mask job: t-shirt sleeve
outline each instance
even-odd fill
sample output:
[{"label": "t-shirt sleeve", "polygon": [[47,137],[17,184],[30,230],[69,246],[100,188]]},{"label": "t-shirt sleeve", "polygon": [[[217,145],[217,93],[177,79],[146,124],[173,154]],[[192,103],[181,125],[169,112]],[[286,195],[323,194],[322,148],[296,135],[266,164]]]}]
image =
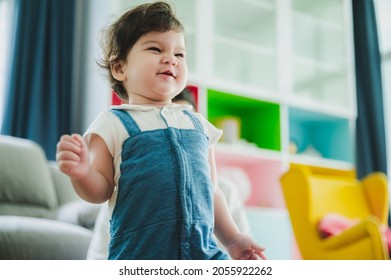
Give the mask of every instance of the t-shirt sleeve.
[{"label": "t-shirt sleeve", "polygon": [[126,135],[127,133],[121,124],[119,120],[115,115],[108,111],[102,111],[90,125],[87,130],[83,136],[84,140],[88,146],[92,134],[95,134],[101,137],[105,142],[107,146],[112,157],[115,158],[116,152],[120,150],[118,148],[119,143],[118,139],[121,139],[122,134]]},{"label": "t-shirt sleeve", "polygon": [[195,114],[200,121],[203,127],[204,131],[208,137],[209,139],[209,147],[213,147],[218,141],[221,137],[223,133],[223,131],[222,130],[217,128],[205,118],[202,114],[198,113],[195,113]]}]

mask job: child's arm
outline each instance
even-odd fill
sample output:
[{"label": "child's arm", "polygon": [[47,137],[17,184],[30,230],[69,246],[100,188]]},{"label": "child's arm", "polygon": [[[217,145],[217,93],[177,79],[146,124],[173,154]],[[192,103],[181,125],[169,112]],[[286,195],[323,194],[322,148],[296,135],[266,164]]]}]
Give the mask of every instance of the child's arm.
[{"label": "child's arm", "polygon": [[214,196],[215,232],[216,235],[226,248],[233,259],[266,259],[263,253],[264,249],[254,242],[251,237],[240,233],[230,214],[224,195],[218,186],[217,179],[216,167],[213,148],[211,148],[210,151],[209,158],[211,169],[212,180],[215,187]]},{"label": "child's arm", "polygon": [[81,136],[77,134],[62,136],[57,145],[57,151],[56,158],[59,169],[70,177],[75,190],[81,198],[89,202],[96,203],[102,203],[110,198],[114,188],[113,169],[113,159],[103,139],[97,135],[93,134],[88,147],[84,142]]}]

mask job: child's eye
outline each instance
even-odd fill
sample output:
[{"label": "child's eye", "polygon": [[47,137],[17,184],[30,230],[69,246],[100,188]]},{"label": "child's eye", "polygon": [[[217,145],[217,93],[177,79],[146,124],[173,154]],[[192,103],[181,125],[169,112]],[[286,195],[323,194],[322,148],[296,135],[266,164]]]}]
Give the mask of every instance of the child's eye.
[{"label": "child's eye", "polygon": [[155,47],[151,47],[147,49],[150,50],[154,52],[160,53],[161,51],[159,48]]},{"label": "child's eye", "polygon": [[185,58],[185,54],[183,53],[179,53],[175,54],[176,57]]}]

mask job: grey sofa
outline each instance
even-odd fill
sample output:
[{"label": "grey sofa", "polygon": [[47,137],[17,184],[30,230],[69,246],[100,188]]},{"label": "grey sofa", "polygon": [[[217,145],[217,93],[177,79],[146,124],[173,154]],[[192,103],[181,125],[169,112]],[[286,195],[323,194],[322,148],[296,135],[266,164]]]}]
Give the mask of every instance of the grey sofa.
[{"label": "grey sofa", "polygon": [[46,260],[55,259],[63,260],[70,259],[85,259],[91,238],[96,217],[100,206],[84,202],[76,195],[69,178],[59,171],[55,163],[46,160],[45,154],[40,146],[29,140],[7,136],[0,136],[0,259]]}]

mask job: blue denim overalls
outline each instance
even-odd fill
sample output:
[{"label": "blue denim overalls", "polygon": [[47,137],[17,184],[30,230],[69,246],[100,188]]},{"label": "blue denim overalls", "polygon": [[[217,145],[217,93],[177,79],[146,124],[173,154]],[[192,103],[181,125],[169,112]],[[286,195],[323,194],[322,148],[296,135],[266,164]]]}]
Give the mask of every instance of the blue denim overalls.
[{"label": "blue denim overalls", "polygon": [[181,129],[169,127],[162,113],[163,108],[159,113],[168,127],[164,129],[141,131],[135,121],[126,111],[118,110],[110,110],[121,120],[129,135],[122,147],[122,162],[120,166],[121,175],[119,181],[117,200],[111,219],[111,238],[109,254],[109,259],[228,259],[228,254],[218,248],[213,236],[214,219],[213,204],[213,190],[208,162],[208,137],[204,134],[202,125],[195,115],[189,111],[183,111],[188,118],[193,122],[195,129]]}]

